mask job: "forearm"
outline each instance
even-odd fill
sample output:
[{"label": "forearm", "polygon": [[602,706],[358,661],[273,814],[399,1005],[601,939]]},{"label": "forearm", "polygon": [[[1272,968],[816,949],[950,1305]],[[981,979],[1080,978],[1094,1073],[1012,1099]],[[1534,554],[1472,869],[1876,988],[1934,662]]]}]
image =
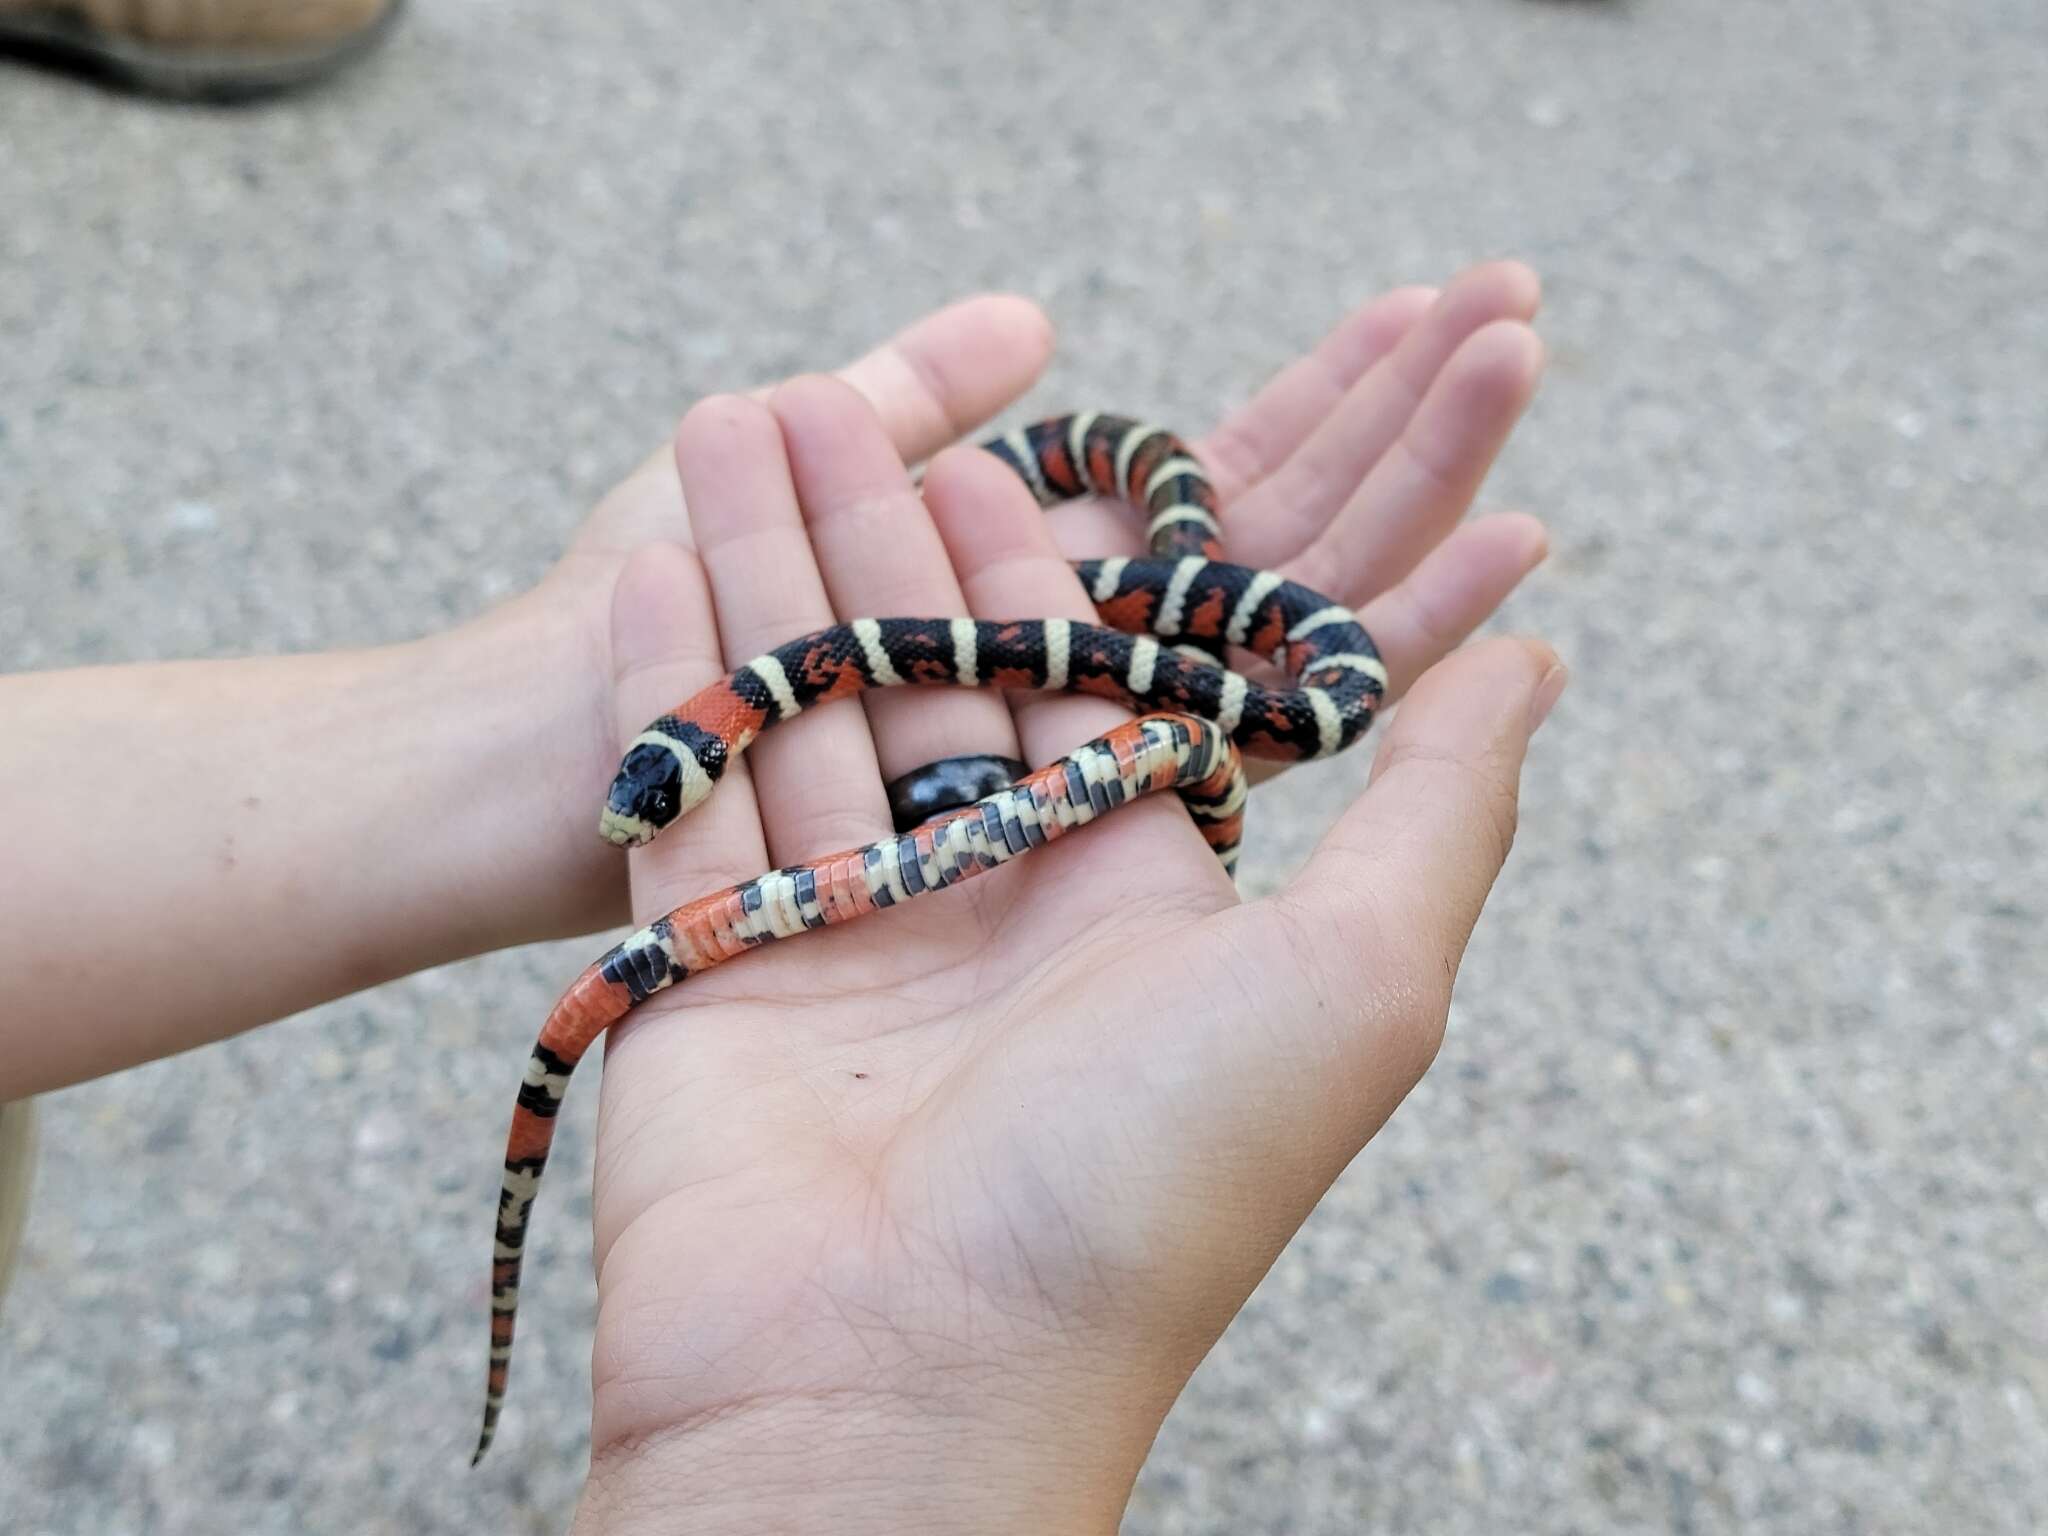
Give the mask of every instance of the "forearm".
[{"label": "forearm", "polygon": [[477,952],[623,919],[623,871],[580,810],[603,787],[602,736],[574,649],[588,642],[530,603],[428,641],[362,651],[277,658],[84,669],[0,679],[0,1101],[210,1042],[336,996]]}]

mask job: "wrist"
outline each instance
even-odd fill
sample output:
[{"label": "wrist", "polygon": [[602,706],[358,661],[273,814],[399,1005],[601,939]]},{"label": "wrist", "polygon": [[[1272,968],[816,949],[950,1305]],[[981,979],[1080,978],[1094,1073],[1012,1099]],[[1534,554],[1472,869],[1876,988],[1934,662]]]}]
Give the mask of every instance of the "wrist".
[{"label": "wrist", "polygon": [[[1063,1422],[996,1423],[985,1416],[1000,1394],[982,1394],[976,1402],[962,1389],[959,1400],[915,1401],[857,1393],[828,1393],[709,1412],[671,1429],[596,1447],[571,1536],[614,1536],[831,1531],[837,1536],[916,1536],[973,1532],[977,1536],[1114,1536],[1154,1425],[1133,1449],[1111,1450],[1116,1437],[1076,1434],[1079,1412]],[[1077,1407],[1088,1400],[1083,1384],[1072,1399]]]},{"label": "wrist", "polygon": [[451,896],[466,919],[452,939],[457,955],[582,934],[627,920],[625,860],[595,832],[616,752],[605,640],[545,586],[456,629],[403,647],[405,664],[427,682],[436,701],[433,740],[422,761],[421,809],[436,825],[445,867],[454,873]]}]

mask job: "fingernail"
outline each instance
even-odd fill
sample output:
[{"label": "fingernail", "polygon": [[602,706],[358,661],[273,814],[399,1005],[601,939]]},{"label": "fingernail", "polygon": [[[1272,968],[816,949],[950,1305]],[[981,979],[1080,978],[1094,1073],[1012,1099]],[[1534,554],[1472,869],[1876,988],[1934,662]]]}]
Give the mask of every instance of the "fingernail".
[{"label": "fingernail", "polygon": [[1569,669],[1559,661],[1546,673],[1531,701],[1528,730],[1532,735],[1541,727],[1569,682]]}]

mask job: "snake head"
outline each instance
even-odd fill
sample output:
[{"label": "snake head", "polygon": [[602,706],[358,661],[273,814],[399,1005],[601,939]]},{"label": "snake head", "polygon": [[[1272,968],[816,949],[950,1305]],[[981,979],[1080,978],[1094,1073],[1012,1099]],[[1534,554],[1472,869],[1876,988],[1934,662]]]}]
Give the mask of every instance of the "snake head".
[{"label": "snake head", "polygon": [[631,745],[612,783],[600,824],[600,835],[617,846],[644,846],[688,808],[685,797],[684,747],[677,741],[653,738],[651,732]]}]

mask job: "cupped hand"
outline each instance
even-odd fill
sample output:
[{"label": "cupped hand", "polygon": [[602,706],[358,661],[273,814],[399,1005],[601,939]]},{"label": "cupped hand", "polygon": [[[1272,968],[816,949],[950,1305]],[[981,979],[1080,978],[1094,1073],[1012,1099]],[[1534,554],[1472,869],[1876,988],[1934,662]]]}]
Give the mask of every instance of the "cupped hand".
[{"label": "cupped hand", "polygon": [[[511,803],[496,820],[520,828],[519,847],[494,855],[505,873],[496,944],[509,944],[590,932],[625,922],[629,895],[621,859],[591,832],[617,758],[612,711],[611,595],[627,556],[652,541],[689,541],[690,525],[671,443],[665,443],[608,493],[587,516],[562,557],[537,586],[476,621],[474,638],[526,659],[535,714],[554,723],[537,758],[509,765]],[[896,452],[911,462],[935,453],[1013,403],[1035,381],[1051,355],[1052,329],[1036,306],[1012,295],[982,295],[957,302],[922,317],[835,374],[870,404]]]},{"label": "cupped hand", "polygon": [[[1526,519],[1458,520],[1534,382],[1533,283],[1519,267],[1471,273],[1441,296],[1401,292],[1365,309],[1201,446],[1228,496],[1225,543],[1245,563],[1271,562],[1362,607],[1406,703],[1380,739],[1373,782],[1285,890],[1242,904],[1173,797],[1143,802],[964,888],[744,956],[641,1007],[607,1047],[595,1194],[600,1288],[592,1473],[578,1529],[1112,1530],[1152,1435],[1188,1375],[1328,1184],[1399,1102],[1435,1052],[1459,955],[1511,840],[1520,759],[1565,674],[1543,645],[1502,639],[1448,654],[1542,554],[1541,529]],[[684,518],[624,561],[612,608],[613,745],[735,663],[806,630],[858,615],[1091,616],[1045,518],[999,464],[970,450],[940,454],[916,494],[885,420],[855,388],[816,377],[694,408],[675,440]],[[823,707],[766,734],[703,807],[632,861],[633,912],[642,922],[720,885],[886,833],[885,779],[940,755],[994,751],[1041,763],[1122,717],[1101,700],[903,688]],[[1080,511],[1068,536],[1109,532]]]}]

